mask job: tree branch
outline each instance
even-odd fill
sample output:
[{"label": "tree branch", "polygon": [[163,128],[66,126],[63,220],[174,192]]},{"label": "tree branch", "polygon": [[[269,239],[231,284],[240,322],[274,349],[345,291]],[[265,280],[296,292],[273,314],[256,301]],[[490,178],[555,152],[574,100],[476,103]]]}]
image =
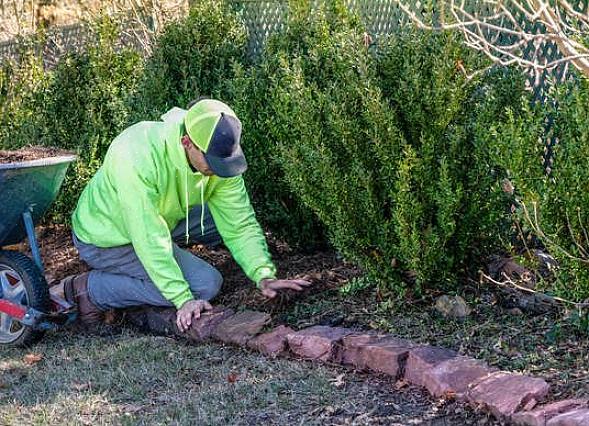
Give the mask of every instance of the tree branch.
[{"label": "tree branch", "polygon": [[[531,70],[537,75],[545,70],[551,70],[562,64],[571,64],[589,78],[589,49],[577,40],[580,35],[586,35],[589,28],[589,14],[577,11],[568,0],[554,0],[554,6],[545,0],[501,0],[472,1],[467,4],[466,0],[440,0],[440,10],[444,12],[440,24],[435,25],[427,22],[411,9],[406,0],[394,0],[403,13],[419,28],[433,30],[457,30],[463,33],[467,45],[484,53],[495,62],[506,65],[516,64]],[[541,47],[547,42],[554,42],[563,57],[549,59],[541,55]],[[527,46],[533,46],[533,54],[529,56],[525,54]],[[537,25],[543,26],[543,31],[536,33]],[[473,6],[477,12],[469,12],[469,6]],[[501,43],[502,38],[507,39],[509,43]],[[528,21],[528,26],[523,24],[524,20]]]}]

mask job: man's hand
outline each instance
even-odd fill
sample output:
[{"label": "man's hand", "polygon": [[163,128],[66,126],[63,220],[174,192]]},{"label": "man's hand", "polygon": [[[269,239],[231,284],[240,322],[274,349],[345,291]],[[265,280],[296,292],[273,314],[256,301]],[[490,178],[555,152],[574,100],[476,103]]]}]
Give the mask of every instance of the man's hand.
[{"label": "man's hand", "polygon": [[287,280],[267,279],[260,282],[260,288],[261,292],[265,297],[269,298],[273,298],[277,295],[277,291],[285,289],[289,289],[297,291],[301,291],[305,288],[312,284],[311,282],[304,280],[300,279],[292,280]]},{"label": "man's hand", "polygon": [[211,310],[213,309],[212,305],[208,302],[204,300],[191,300],[184,303],[181,308],[177,312],[177,325],[180,331],[183,332],[187,331],[190,326],[191,326],[193,318],[196,319],[200,318],[202,312],[206,310]]}]

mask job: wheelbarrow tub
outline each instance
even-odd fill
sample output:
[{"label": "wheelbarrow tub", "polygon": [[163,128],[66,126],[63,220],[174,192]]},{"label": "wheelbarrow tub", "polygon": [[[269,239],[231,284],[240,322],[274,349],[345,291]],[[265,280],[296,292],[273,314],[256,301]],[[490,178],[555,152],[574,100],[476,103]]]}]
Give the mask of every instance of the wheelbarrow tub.
[{"label": "wheelbarrow tub", "polygon": [[56,197],[65,177],[69,164],[76,159],[76,155],[65,155],[28,161],[5,164],[0,164],[0,247],[20,243],[26,238],[27,234],[22,217],[25,212],[30,211],[34,224],[40,220]]}]

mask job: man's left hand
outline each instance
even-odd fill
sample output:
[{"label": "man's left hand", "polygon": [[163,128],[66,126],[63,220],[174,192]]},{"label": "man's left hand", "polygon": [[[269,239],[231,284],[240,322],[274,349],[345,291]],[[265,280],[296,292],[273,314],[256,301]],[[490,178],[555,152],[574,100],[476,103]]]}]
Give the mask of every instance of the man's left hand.
[{"label": "man's left hand", "polygon": [[297,291],[301,291],[305,288],[311,285],[311,282],[302,279],[290,280],[267,279],[260,282],[260,288],[261,292],[265,297],[269,298],[273,298],[277,295],[277,291],[288,289]]}]

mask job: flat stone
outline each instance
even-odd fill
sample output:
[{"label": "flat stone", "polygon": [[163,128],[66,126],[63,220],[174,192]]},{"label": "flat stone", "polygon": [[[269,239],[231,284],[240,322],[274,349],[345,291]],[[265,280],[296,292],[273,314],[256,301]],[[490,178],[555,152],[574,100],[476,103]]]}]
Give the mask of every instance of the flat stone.
[{"label": "flat stone", "polygon": [[499,418],[511,416],[525,406],[529,407],[534,405],[534,401],[540,401],[546,396],[549,390],[549,385],[543,379],[505,372],[497,372],[482,380],[478,384],[468,391],[466,398],[473,405],[486,407],[492,414]]},{"label": "flat stone", "polygon": [[445,318],[463,319],[470,315],[471,310],[463,298],[457,295],[455,296],[442,295],[436,299],[435,306],[436,310],[442,314]]},{"label": "flat stone", "polygon": [[578,409],[567,413],[561,414],[548,421],[547,426],[589,426],[589,409]]},{"label": "flat stone", "polygon": [[561,414],[574,410],[582,408],[589,408],[588,401],[580,399],[569,399],[547,404],[539,407],[531,411],[523,412],[514,414],[511,419],[514,424],[520,426],[546,426],[547,421]]},{"label": "flat stone", "polygon": [[260,335],[250,340],[247,344],[249,348],[260,352],[270,357],[274,358],[286,352],[287,348],[287,341],[286,336],[291,333],[294,333],[294,329],[281,325],[268,332]]},{"label": "flat stone", "polygon": [[336,347],[341,344],[341,341],[344,337],[353,333],[353,331],[345,328],[322,326],[314,326],[287,335],[288,347],[293,354],[306,359],[326,361],[334,359],[335,351]]},{"label": "flat stone", "polygon": [[143,331],[158,335],[172,336],[175,335],[181,335],[176,325],[176,308],[165,308],[153,307],[149,307],[144,307],[127,310],[125,317],[131,324]]},{"label": "flat stone", "polygon": [[343,337],[341,345],[337,351],[336,361],[347,365],[351,365],[360,370],[369,370],[386,374],[395,378],[400,376],[410,349],[417,345],[407,340],[398,338],[388,335],[354,334]]},{"label": "flat stone", "polygon": [[480,379],[498,370],[490,368],[485,362],[463,356],[459,356],[447,360],[440,363],[430,369],[424,371],[422,377],[425,382],[425,386],[431,394],[437,397],[445,396],[459,399],[463,398],[470,385],[474,384]]},{"label": "flat stone", "polygon": [[450,359],[457,357],[458,353],[448,349],[430,346],[422,346],[410,350],[405,367],[404,377],[405,381],[418,386],[425,387],[428,381],[424,375],[425,372],[430,370],[439,364]]},{"label": "flat stone", "polygon": [[269,314],[255,311],[244,311],[236,313],[232,316],[222,321],[213,331],[213,337],[225,343],[235,344],[241,346],[245,346],[248,341],[256,335],[260,333],[266,324],[270,323],[271,317]]},{"label": "flat stone", "polygon": [[219,324],[234,314],[233,310],[225,308],[221,306],[215,306],[213,310],[202,313],[200,318],[193,321],[190,328],[185,334],[191,341],[200,342],[210,338],[212,336],[213,332]]}]

